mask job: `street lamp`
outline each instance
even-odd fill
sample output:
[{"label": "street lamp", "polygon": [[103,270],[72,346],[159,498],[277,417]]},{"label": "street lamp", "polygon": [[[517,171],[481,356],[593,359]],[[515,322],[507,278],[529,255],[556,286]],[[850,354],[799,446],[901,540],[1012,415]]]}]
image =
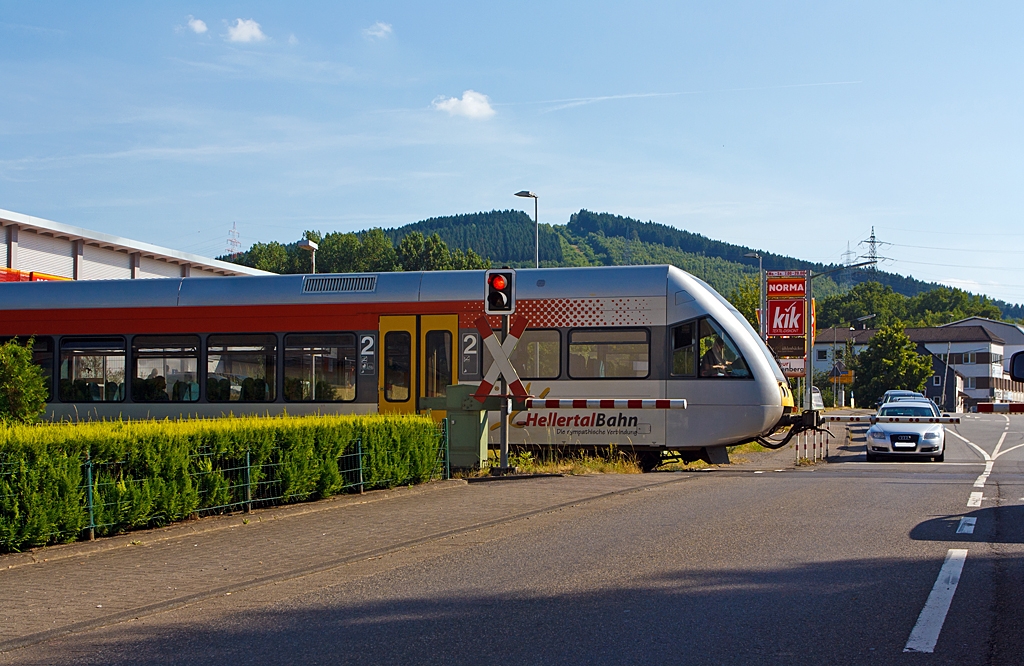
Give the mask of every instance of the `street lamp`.
[{"label": "street lamp", "polygon": [[298,248],[311,252],[312,272],[314,275],[316,272],[315,255],[318,248],[318,244],[310,239],[302,239],[297,244]]},{"label": "street lamp", "polygon": [[765,307],[764,280],[762,256],[756,252],[749,252],[743,255],[748,258],[756,258],[759,263],[759,273],[758,277],[759,285],[759,303],[758,307],[760,311],[760,315],[758,318],[760,336],[765,339],[765,326],[764,319],[766,316]]},{"label": "street lamp", "polygon": [[515,193],[515,196],[523,198],[530,198],[534,199],[535,205],[535,213],[534,217],[535,225],[535,264],[536,268],[539,268],[539,233],[538,210],[538,196],[530,191],[525,190]]}]

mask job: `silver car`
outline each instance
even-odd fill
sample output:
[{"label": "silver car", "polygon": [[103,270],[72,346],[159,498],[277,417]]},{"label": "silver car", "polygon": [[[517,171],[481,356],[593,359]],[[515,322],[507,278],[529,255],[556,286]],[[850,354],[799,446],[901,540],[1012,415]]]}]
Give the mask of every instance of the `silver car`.
[{"label": "silver car", "polygon": [[[943,424],[925,423],[875,423],[868,430],[866,436],[866,453],[868,462],[875,462],[887,456],[927,457],[937,462],[944,461],[944,428]],[[876,416],[938,417],[942,415],[931,401],[924,399],[916,401],[904,400],[882,404]]]}]

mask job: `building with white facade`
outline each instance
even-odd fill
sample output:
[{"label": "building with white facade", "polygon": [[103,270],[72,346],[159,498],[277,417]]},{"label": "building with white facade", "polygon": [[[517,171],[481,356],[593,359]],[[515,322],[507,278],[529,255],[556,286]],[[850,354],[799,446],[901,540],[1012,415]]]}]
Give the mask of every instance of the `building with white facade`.
[{"label": "building with white facade", "polygon": [[[933,374],[927,382],[926,394],[948,409],[968,409],[980,402],[1024,402],[1024,383],[1014,382],[1010,379],[1005,360],[1008,356],[1004,339],[994,333],[991,326],[982,326],[967,319],[954,325],[939,327],[905,329],[908,336],[918,347],[918,352],[932,356]],[[854,331],[840,327],[818,331],[815,340],[812,365],[815,372],[831,372],[836,360],[843,361],[849,340],[855,356],[865,349],[876,331],[872,329]]]},{"label": "building with white facade", "polygon": [[269,274],[262,271],[235,264],[84,229],[18,213],[0,209],[0,281],[27,281],[37,279],[74,279],[78,280],[164,278],[171,277],[209,277]]}]

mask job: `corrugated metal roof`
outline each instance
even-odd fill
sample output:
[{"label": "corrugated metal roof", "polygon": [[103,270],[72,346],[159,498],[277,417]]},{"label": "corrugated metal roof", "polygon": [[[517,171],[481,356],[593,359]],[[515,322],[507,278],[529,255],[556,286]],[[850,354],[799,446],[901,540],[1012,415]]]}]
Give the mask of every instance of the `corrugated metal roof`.
[{"label": "corrugated metal roof", "polygon": [[63,238],[73,241],[82,240],[88,245],[93,245],[140,254],[144,257],[164,260],[171,263],[191,266],[198,269],[204,269],[227,275],[272,275],[272,273],[189,253],[183,252],[138,241],[60,223],[11,211],[0,209],[0,226],[17,225],[19,229],[33,231],[57,238]]}]

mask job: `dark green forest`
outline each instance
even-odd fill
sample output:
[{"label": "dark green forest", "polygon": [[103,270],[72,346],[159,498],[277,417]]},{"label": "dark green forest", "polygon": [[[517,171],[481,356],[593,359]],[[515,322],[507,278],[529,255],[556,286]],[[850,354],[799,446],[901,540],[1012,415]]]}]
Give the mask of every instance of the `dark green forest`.
[{"label": "dark green forest", "polygon": [[[751,286],[756,287],[757,260],[743,256],[753,251],[761,255],[765,270],[811,270],[818,273],[840,268],[719,241],[652,221],[645,222],[622,216],[580,210],[564,225],[540,224],[540,265],[547,267],[647,264],[673,264],[702,279],[734,301],[750,297]],[[534,263],[534,221],[519,209],[486,212],[431,218],[393,229],[372,229],[355,233],[306,231],[304,237],[318,242],[317,272],[331,273],[373,271],[474,269],[496,266],[531,267]],[[823,328],[875,313],[871,326],[887,325],[893,319],[911,325],[935,325],[974,315],[1012,319],[1024,318],[1024,305],[1013,305],[888,272],[870,269],[847,269],[815,281],[819,326]],[[248,251],[221,259],[277,273],[309,273],[311,257],[296,244],[256,243]]]}]

